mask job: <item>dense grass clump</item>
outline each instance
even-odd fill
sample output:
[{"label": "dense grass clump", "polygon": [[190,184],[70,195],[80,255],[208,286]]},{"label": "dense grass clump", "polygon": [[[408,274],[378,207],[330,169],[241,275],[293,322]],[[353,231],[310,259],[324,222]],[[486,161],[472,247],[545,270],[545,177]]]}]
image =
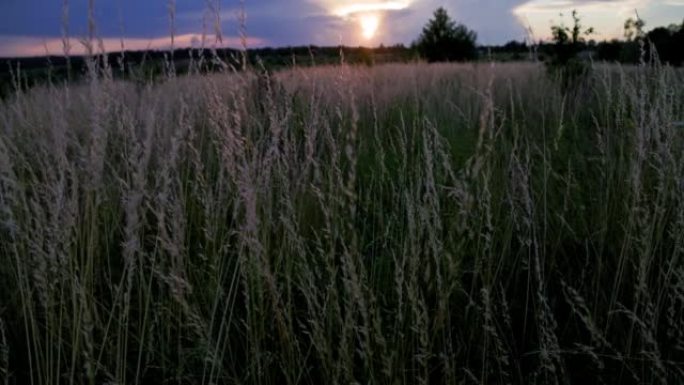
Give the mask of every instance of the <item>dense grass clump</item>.
[{"label": "dense grass clump", "polygon": [[684,380],[684,75],[668,67],[596,67],[584,84],[567,93],[536,64],[475,65],[342,66],[293,69],[272,75],[251,72],[175,77],[157,85],[135,84],[94,75],[85,84],[58,84],[18,93],[0,104],[0,378],[7,384],[401,384],[456,383],[495,384],[614,383],[665,384]]}]

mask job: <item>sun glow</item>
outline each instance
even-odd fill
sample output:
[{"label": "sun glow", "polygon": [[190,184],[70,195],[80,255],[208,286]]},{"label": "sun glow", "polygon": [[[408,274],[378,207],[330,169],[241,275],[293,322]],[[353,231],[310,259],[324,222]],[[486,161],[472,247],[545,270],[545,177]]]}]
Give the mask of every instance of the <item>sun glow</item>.
[{"label": "sun glow", "polygon": [[378,2],[365,2],[350,4],[341,7],[337,7],[334,11],[335,14],[342,17],[346,17],[353,14],[364,13],[376,11],[396,11],[404,9],[409,6],[409,1],[382,1]]},{"label": "sun glow", "polygon": [[359,21],[361,28],[362,35],[366,40],[372,39],[375,35],[378,29],[380,23],[379,16],[374,14],[365,14],[359,16]]},{"label": "sun glow", "polygon": [[328,9],[331,15],[337,16],[346,22],[358,25],[358,32],[354,32],[356,39],[365,40],[365,44],[374,39],[381,40],[377,37],[385,34],[383,24],[386,17],[392,13],[404,10],[410,7],[417,0],[311,0],[309,1],[320,2],[322,6]]}]

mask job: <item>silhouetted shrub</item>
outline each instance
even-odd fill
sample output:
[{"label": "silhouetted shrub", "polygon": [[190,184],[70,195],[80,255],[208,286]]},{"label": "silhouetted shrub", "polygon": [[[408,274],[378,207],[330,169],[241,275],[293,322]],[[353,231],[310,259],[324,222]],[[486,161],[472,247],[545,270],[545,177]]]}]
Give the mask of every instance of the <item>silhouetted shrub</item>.
[{"label": "silhouetted shrub", "polygon": [[560,81],[564,90],[567,90],[580,83],[583,78],[588,74],[590,67],[587,61],[580,57],[580,53],[586,48],[584,37],[593,33],[593,28],[583,29],[577,11],[572,11],[573,27],[568,27],[563,24],[552,26],[553,45],[550,59],[546,62],[549,73]]}]

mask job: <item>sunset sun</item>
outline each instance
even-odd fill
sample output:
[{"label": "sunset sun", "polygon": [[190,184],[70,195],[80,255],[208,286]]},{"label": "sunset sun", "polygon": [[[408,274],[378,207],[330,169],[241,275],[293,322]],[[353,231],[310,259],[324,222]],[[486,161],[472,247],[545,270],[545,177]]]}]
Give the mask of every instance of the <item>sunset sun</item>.
[{"label": "sunset sun", "polygon": [[362,36],[367,40],[372,39],[375,35],[378,29],[380,23],[379,16],[374,14],[366,14],[359,16],[359,22],[361,29]]}]

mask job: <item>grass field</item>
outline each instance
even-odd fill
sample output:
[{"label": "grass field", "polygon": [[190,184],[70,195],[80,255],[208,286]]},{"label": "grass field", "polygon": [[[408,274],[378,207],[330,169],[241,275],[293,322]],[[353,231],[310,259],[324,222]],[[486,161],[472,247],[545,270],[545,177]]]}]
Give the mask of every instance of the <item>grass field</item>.
[{"label": "grass field", "polygon": [[684,382],[684,72],[667,67],[595,65],[589,79],[564,92],[539,64],[410,64],[361,67],[342,65],[288,70],[269,75],[254,71],[172,77],[157,84],[125,82],[98,75],[78,84],[58,84],[22,91],[0,103],[0,378],[7,384],[662,384]]}]

